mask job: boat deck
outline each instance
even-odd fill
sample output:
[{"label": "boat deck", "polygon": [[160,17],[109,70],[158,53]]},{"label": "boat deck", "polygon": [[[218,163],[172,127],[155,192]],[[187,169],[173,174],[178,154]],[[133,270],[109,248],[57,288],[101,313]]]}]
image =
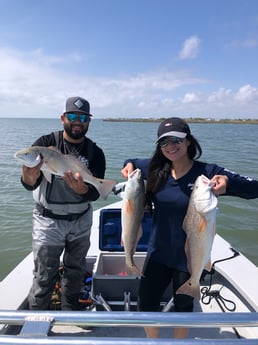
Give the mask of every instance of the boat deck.
[{"label": "boat deck", "polygon": [[[201,289],[202,297],[200,301],[195,301],[195,308],[194,313],[183,313],[167,312],[173,309],[173,301],[168,298],[163,303],[163,312],[151,313],[136,312],[136,300],[134,294],[128,296],[128,284],[134,285],[137,281],[138,277],[119,277],[118,272],[109,272],[98,269],[100,258],[106,257],[117,264],[119,255],[123,257],[123,253],[104,252],[99,249],[99,220],[100,210],[95,210],[90,248],[87,258],[93,273],[93,282],[92,297],[94,301],[94,309],[80,312],[49,311],[43,312],[35,312],[24,310],[27,296],[32,282],[33,257],[31,252],[0,284],[0,344],[75,344],[130,345],[138,344],[211,345],[219,344],[228,345],[258,345],[258,268],[240,253],[232,250],[231,245],[217,234],[215,238],[212,253],[212,261],[215,265],[215,274],[211,275],[207,274],[201,282]],[[145,326],[161,326],[160,339],[146,339],[144,330]],[[187,339],[176,340],[172,338],[172,327],[186,327],[190,329]],[[118,202],[105,208],[119,208],[122,204]],[[112,289],[119,298],[113,300]],[[96,281],[100,285],[96,291]],[[212,285],[209,291],[211,280],[212,276]],[[141,256],[146,254],[135,253]]]}]

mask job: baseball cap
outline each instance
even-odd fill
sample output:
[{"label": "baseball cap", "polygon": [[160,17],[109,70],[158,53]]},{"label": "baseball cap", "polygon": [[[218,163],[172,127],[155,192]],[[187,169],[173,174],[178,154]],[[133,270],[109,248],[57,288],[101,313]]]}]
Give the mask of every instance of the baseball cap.
[{"label": "baseball cap", "polygon": [[88,101],[81,97],[77,96],[75,97],[71,97],[66,100],[65,110],[64,113],[74,112],[78,112],[92,116],[92,114],[90,114],[90,105]]},{"label": "baseball cap", "polygon": [[175,117],[173,117],[165,120],[160,124],[158,130],[157,135],[158,137],[157,142],[162,138],[168,136],[175,136],[180,138],[184,138],[188,135],[186,134],[192,134],[188,125],[183,119]]}]

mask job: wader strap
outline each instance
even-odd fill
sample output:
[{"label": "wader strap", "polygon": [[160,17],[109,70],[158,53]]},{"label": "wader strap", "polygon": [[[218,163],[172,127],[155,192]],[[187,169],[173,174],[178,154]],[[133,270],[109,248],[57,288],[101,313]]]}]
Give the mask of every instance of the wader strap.
[{"label": "wader strap", "polygon": [[[91,160],[92,161],[94,153],[94,143],[91,139],[87,138],[86,137],[87,145],[87,158],[90,164]],[[62,142],[62,138],[60,136],[60,131],[56,131],[54,132],[53,132],[57,148],[60,149],[60,147]]]},{"label": "wader strap", "polygon": [[56,214],[49,210],[38,204],[36,204],[35,207],[39,212],[42,216],[50,218],[64,220],[71,221],[76,220],[78,219],[88,211],[90,207],[90,204],[89,204],[87,209],[81,213],[75,213],[64,215]]},{"label": "wader strap", "polygon": [[59,148],[60,144],[60,142],[59,144],[60,138],[59,131],[55,131],[54,134],[55,139],[56,143],[56,147]]}]

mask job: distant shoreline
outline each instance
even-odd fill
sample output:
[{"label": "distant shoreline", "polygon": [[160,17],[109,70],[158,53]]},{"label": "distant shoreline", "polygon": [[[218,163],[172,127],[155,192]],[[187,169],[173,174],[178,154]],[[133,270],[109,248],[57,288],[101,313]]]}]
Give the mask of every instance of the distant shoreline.
[{"label": "distant shoreline", "polygon": [[[189,123],[197,123],[222,124],[258,124],[258,119],[220,119],[200,118],[184,118],[185,121]],[[164,118],[104,118],[103,121],[114,122],[161,122],[166,119]]]}]

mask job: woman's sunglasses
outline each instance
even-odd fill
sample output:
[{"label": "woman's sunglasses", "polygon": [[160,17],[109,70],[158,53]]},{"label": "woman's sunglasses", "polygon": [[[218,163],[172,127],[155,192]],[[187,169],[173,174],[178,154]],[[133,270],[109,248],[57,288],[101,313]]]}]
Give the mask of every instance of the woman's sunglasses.
[{"label": "woman's sunglasses", "polygon": [[166,137],[158,143],[161,148],[165,148],[168,144],[181,144],[184,140],[184,138],[180,138],[175,136],[169,136],[171,137]]}]

